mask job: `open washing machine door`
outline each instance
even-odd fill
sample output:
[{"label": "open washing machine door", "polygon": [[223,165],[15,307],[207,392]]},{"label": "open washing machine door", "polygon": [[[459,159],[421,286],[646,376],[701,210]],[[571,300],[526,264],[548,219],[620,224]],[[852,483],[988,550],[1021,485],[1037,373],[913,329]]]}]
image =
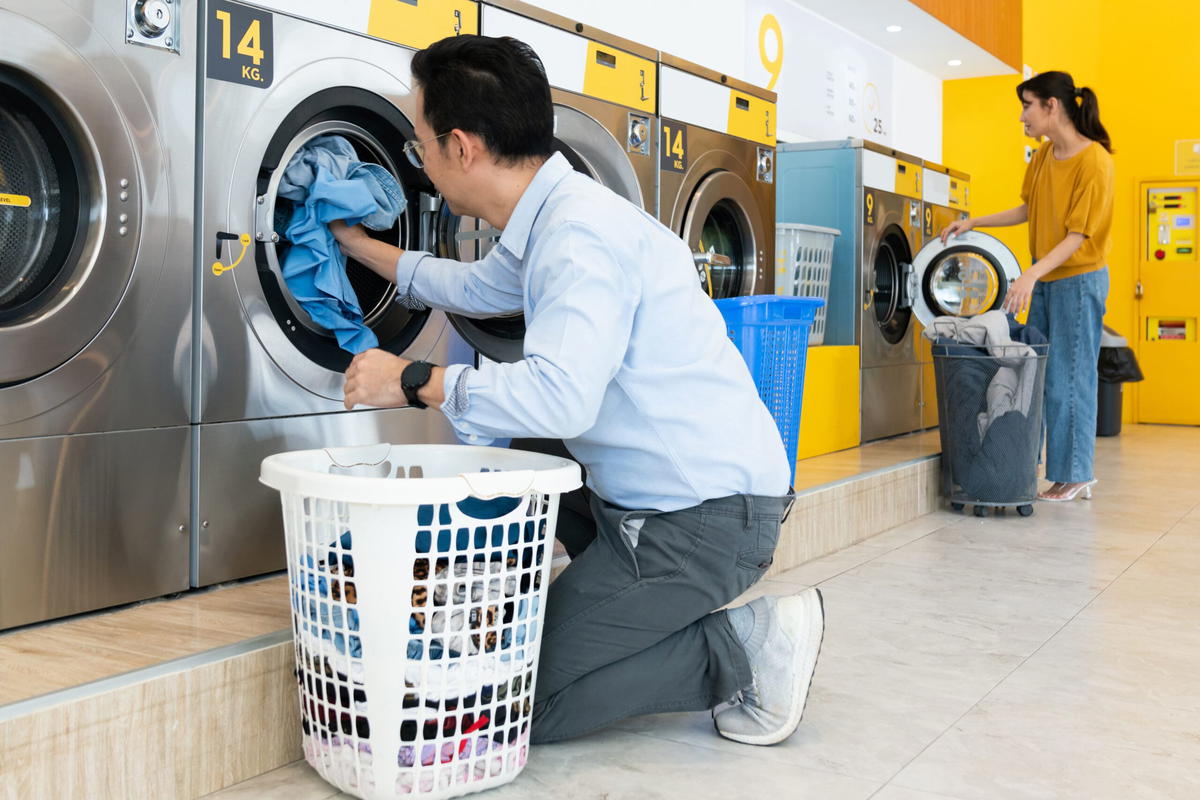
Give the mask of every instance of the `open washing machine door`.
[{"label": "open washing machine door", "polygon": [[[274,132],[261,151],[244,150],[234,175],[255,175],[254,195],[242,199],[253,208],[253,258],[256,269],[230,270],[246,316],[267,354],[297,385],[326,399],[341,401],[343,374],[353,355],[340,347],[331,332],[312,319],[290,291],[281,273],[290,244],[284,234],[293,209],[292,203],[278,194],[284,170],[294,154],[319,136],[336,135],[345,138],[354,148],[358,160],[381,165],[395,177],[409,201],[395,224],[386,231],[368,231],[370,235],[405,249],[421,248],[420,213],[423,197],[434,191],[424,175],[399,156],[406,141],[415,137],[411,122],[380,89],[388,88],[385,76],[377,84],[331,87],[277,106],[291,109],[278,120],[256,119],[256,126],[273,125]],[[398,355],[407,352],[421,333],[431,312],[410,310],[394,302],[396,286],[350,258],[345,271],[363,312],[364,320],[378,338],[380,348]],[[277,84],[273,91],[280,95],[287,87]],[[221,250],[221,241],[203,244]],[[426,353],[409,353],[409,357],[424,357]],[[238,230],[231,219],[227,230]]]},{"label": "open washing machine door", "polygon": [[1016,257],[1000,240],[988,234],[972,230],[951,239],[943,244],[940,239],[933,239],[924,246],[914,259],[908,281],[907,291],[912,300],[912,310],[923,326],[928,327],[937,316],[971,317],[1000,308],[1010,285],[1022,272]]},{"label": "open washing machine door", "polygon": [[[636,173],[623,147],[602,124],[581,110],[556,102],[554,106],[555,122],[555,147],[577,171],[590,177],[636,205],[644,208],[644,201]],[[461,337],[483,357],[500,362],[514,362],[523,359],[524,316],[519,314],[479,319],[452,314],[447,315]],[[502,232],[475,218],[454,215],[443,202],[438,212],[435,238],[439,256],[467,262],[478,260],[487,254],[499,239]]]}]

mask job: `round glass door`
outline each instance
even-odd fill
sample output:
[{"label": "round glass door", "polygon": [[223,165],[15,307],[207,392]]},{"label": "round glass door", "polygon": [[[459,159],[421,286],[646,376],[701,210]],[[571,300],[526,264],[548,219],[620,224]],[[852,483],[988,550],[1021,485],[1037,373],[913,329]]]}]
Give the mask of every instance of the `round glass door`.
[{"label": "round glass door", "polygon": [[702,288],[714,299],[719,299],[739,296],[747,278],[747,270],[754,271],[754,262],[747,263],[746,232],[740,218],[739,210],[732,202],[726,199],[715,204],[705,219],[701,230],[695,261]]},{"label": "round glass door", "polygon": [[934,263],[925,282],[926,301],[937,316],[974,316],[993,308],[999,295],[1000,281],[996,266],[984,256],[976,252],[962,251],[943,256]]},{"label": "round glass door", "polygon": [[18,321],[37,311],[55,287],[70,277],[76,257],[76,244],[83,236],[86,219],[86,174],[68,128],[44,98],[38,101],[16,77],[0,70],[0,325]]},{"label": "round glass door", "polygon": [[[376,94],[357,89],[328,89],[304,101],[281,125],[269,145],[262,164],[256,227],[260,233],[269,232],[257,249],[258,279],[277,323],[297,349],[313,362],[340,373],[348,366],[353,355],[339,347],[333,333],[314,320],[292,293],[282,275],[291,245],[286,232],[295,210],[295,203],[278,193],[286,167],[300,150],[321,136],[339,136],[351,145],[356,161],[380,165],[394,177],[409,201],[390,229],[376,231],[367,229],[368,235],[407,250],[419,247],[419,191],[431,189],[423,175],[404,160],[392,158],[412,135],[411,125],[395,107]],[[429,312],[410,310],[395,302],[396,286],[353,258],[346,261],[346,277],[362,311],[364,322],[377,336],[380,348],[396,354],[403,353],[420,333]]]},{"label": "round glass door", "polygon": [[1000,308],[1010,285],[1021,273],[1016,257],[999,239],[978,231],[968,231],[943,244],[938,238],[926,244],[913,261],[916,287],[913,309],[922,325],[929,326],[937,316],[971,317]]},{"label": "round glass door", "polygon": [[912,313],[906,298],[906,278],[911,256],[906,238],[899,228],[894,227],[887,230],[874,255],[872,306],[876,322],[883,338],[891,344],[899,344],[907,332]]}]

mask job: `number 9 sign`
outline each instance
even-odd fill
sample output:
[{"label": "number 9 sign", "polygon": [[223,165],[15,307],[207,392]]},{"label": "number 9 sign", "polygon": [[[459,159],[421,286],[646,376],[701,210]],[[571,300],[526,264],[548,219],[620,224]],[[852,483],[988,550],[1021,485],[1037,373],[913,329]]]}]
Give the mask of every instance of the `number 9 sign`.
[{"label": "number 9 sign", "polygon": [[[778,20],[773,14],[767,14],[761,19],[758,35],[758,42],[760,58],[763,66],[772,77],[766,87],[769,90],[773,90],[781,74],[784,54],[784,43],[782,29]],[[775,54],[774,58],[769,57],[767,47],[769,34],[773,36],[775,43]]]}]

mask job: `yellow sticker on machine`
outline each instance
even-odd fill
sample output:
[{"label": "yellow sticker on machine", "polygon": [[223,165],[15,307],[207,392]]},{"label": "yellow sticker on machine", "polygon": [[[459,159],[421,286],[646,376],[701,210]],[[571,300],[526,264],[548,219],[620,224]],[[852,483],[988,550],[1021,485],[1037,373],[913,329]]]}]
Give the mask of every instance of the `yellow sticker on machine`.
[{"label": "yellow sticker on machine", "polygon": [[651,113],[656,113],[656,90],[657,68],[654,62],[615,48],[589,41],[585,65],[583,91],[586,95]]},{"label": "yellow sticker on machine", "polygon": [[776,146],[776,103],[731,89],[730,94],[727,131],[731,135],[736,136],[770,146]]},{"label": "yellow sticker on machine", "polygon": [[949,205],[953,208],[966,211],[969,210],[969,181],[964,179],[955,178],[951,177],[949,185]]},{"label": "yellow sticker on machine", "polygon": [[462,34],[479,34],[479,4],[470,0],[371,0],[367,35],[417,49],[422,49],[441,39]]},{"label": "yellow sticker on machine", "polygon": [[895,193],[917,200],[922,199],[921,177],[922,173],[921,166],[896,159]]},{"label": "yellow sticker on machine", "polygon": [[12,206],[25,208],[31,206],[31,198],[23,195],[15,194],[0,193],[0,206]]}]

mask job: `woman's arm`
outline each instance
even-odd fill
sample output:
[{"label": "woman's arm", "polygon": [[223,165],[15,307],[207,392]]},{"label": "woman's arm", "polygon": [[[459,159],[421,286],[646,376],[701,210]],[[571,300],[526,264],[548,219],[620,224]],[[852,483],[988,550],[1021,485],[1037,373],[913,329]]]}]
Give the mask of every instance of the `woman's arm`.
[{"label": "woman's arm", "polygon": [[944,244],[951,235],[960,234],[978,227],[1005,227],[1021,224],[1028,221],[1028,208],[1025,203],[1014,208],[984,216],[962,220],[957,220],[949,225],[941,232],[940,237]]},{"label": "woman's arm", "polygon": [[1059,243],[1010,285],[1002,308],[1010,313],[1016,314],[1028,308],[1036,283],[1061,265],[1081,247],[1086,238],[1083,234],[1071,232]]}]

